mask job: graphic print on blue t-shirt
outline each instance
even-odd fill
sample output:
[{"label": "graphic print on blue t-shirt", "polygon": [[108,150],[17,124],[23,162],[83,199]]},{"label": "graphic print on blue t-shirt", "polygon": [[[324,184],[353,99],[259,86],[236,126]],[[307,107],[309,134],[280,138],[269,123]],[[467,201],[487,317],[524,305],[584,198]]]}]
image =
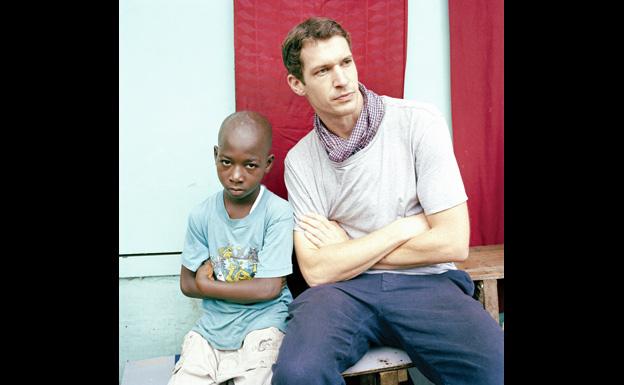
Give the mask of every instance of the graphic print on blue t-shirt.
[{"label": "graphic print on blue t-shirt", "polygon": [[218,255],[211,257],[211,261],[215,276],[219,281],[233,282],[252,279],[255,275],[257,271],[258,257],[258,250],[254,247],[243,248],[239,246],[228,245],[217,249]]}]

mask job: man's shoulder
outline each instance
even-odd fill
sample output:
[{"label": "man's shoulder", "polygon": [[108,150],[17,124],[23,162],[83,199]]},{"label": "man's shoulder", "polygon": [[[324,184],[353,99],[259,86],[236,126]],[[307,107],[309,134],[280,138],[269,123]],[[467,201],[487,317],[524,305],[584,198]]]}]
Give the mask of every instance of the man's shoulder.
[{"label": "man's shoulder", "polygon": [[433,116],[442,116],[441,112],[437,106],[431,103],[414,100],[403,99],[391,97],[383,94],[382,99],[385,107],[391,110],[401,110],[408,111],[419,114]]},{"label": "man's shoulder", "polygon": [[301,157],[308,158],[311,150],[316,146],[315,142],[317,138],[314,129],[311,129],[308,133],[299,140],[287,153],[285,160],[286,163],[288,163],[295,159],[299,160]]}]

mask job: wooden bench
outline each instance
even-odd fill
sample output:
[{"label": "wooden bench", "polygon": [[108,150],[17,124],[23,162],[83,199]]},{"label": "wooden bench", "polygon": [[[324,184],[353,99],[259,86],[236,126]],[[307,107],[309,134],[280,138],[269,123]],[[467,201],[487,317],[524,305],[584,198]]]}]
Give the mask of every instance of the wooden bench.
[{"label": "wooden bench", "polygon": [[[498,279],[504,279],[504,244],[499,245],[479,246],[470,248],[469,256],[467,260],[461,263],[456,263],[457,267],[467,272],[475,282],[475,296],[494,319],[499,322]],[[369,350],[355,365],[343,372],[345,379],[358,376],[360,385],[397,385],[408,380],[408,368],[415,366],[403,350],[387,347],[374,347]]]},{"label": "wooden bench", "polygon": [[498,280],[504,279],[504,243],[498,245],[478,246],[470,248],[469,258],[465,261],[461,263],[456,263],[457,267],[467,272],[476,283],[475,294],[477,298],[484,306],[484,307],[497,322],[500,322],[499,315]]}]

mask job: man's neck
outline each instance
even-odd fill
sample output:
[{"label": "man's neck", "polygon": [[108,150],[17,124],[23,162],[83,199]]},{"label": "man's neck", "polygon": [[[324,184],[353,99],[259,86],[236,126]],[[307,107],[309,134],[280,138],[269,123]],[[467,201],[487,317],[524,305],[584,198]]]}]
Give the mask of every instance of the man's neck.
[{"label": "man's neck", "polygon": [[360,90],[358,90],[357,97],[358,97],[357,106],[355,113],[350,115],[339,117],[328,117],[318,113],[319,117],[327,129],[336,135],[344,139],[349,138],[353,129],[355,126],[363,108],[363,97]]}]

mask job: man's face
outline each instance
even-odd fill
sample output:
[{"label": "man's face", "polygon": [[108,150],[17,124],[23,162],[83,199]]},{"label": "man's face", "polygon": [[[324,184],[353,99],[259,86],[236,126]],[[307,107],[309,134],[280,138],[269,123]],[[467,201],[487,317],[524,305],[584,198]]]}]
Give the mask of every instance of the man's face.
[{"label": "man's face", "polygon": [[289,83],[294,92],[307,98],[309,102],[322,119],[338,118],[357,114],[357,110],[359,94],[357,69],[350,49],[346,39],[341,36],[334,36],[326,40],[309,41],[304,44],[300,54],[303,67],[303,77],[305,84],[289,74]]}]

